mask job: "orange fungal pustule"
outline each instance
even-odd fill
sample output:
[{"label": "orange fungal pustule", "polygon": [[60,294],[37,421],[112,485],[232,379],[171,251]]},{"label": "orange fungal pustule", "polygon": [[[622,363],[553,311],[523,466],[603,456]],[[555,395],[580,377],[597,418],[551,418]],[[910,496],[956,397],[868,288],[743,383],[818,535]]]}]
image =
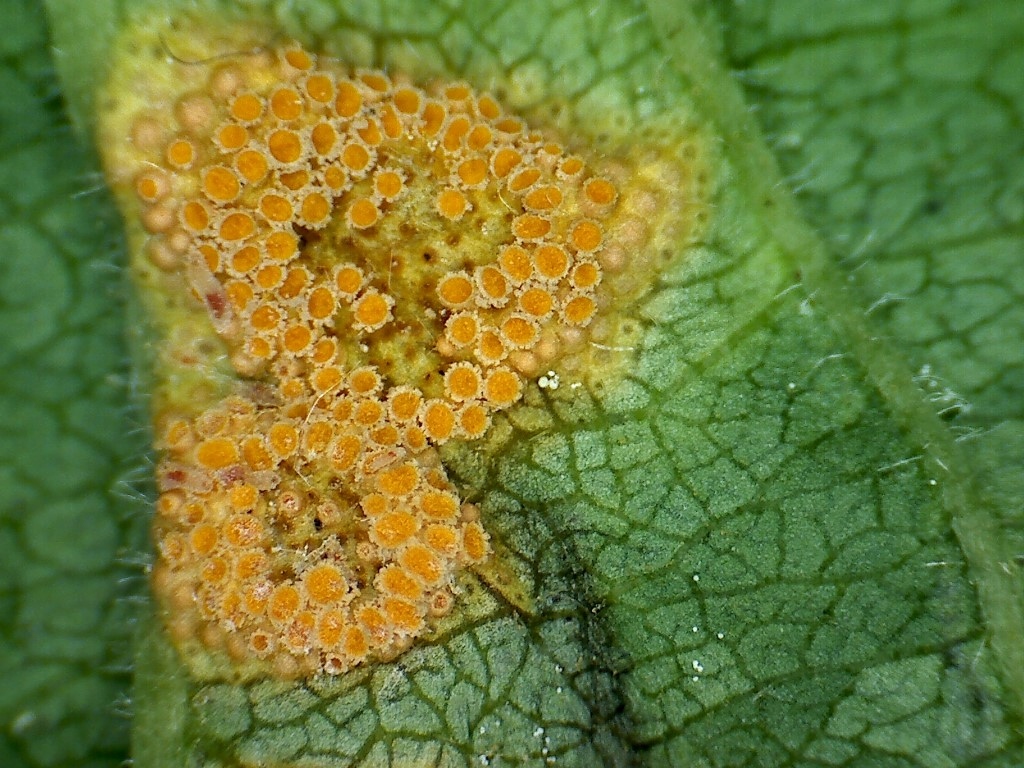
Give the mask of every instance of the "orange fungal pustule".
[{"label": "orange fungal pustule", "polygon": [[137,150],[145,155],[130,177],[161,270],[178,269],[226,347],[235,378],[230,396],[186,403],[161,416],[158,514],[154,530],[160,562],[157,592],[181,641],[229,655],[256,675],[340,674],[370,658],[390,658],[457,606],[455,583],[461,571],[489,558],[490,538],[446,474],[436,449],[450,440],[477,440],[526,394],[532,361],[555,358],[562,333],[582,334],[601,310],[602,256],[623,196],[614,173],[590,164],[465,82],[417,84],[373,70],[358,71],[289,43],[274,51],[210,70],[206,93],[194,89],[139,117]]}]

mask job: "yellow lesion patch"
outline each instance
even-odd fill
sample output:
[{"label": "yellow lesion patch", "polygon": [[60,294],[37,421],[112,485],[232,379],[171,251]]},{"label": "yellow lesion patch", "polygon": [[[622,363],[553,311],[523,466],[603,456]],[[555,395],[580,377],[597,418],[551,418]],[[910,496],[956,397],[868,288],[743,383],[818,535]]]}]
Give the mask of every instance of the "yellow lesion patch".
[{"label": "yellow lesion patch", "polygon": [[[463,501],[440,461],[438,447],[452,440],[477,441],[524,396],[543,363],[583,373],[590,364],[591,330],[639,295],[640,277],[628,274],[629,254],[643,252],[655,214],[624,161],[597,163],[553,134],[534,129],[465,82],[419,83],[401,73],[360,70],[290,45],[211,59],[205,69],[176,64],[152,85],[157,94],[118,95],[104,123],[111,139],[106,164],[139,217],[139,280],[163,293],[154,310],[163,326],[163,383],[154,400],[161,449],[154,586],[176,643],[190,654],[200,649],[229,662],[230,672],[241,676],[339,674],[370,658],[391,659],[457,606],[456,579],[464,569],[487,563],[492,545],[476,507]],[[135,77],[156,67],[137,52],[157,47],[136,46]],[[649,188],[665,181],[653,171],[642,178]]]}]

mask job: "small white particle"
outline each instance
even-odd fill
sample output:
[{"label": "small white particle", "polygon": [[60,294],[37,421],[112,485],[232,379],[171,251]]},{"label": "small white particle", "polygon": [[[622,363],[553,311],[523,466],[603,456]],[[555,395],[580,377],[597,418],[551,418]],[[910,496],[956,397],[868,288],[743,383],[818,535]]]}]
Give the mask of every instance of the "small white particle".
[{"label": "small white particle", "polygon": [[694,633],[698,633],[699,631],[699,627],[697,626],[693,626],[692,628],[692,632]]},{"label": "small white particle", "polygon": [[540,737],[544,734],[545,730],[543,727],[538,726],[533,733],[534,738],[538,738]]},{"label": "small white particle", "polygon": [[700,678],[696,675],[691,678],[693,682],[699,682]]},{"label": "small white particle", "polygon": [[928,483],[929,483],[930,486],[934,486],[937,485],[937,480],[933,479],[929,479]]},{"label": "small white particle", "polygon": [[778,135],[777,141],[779,148],[794,149],[802,146],[803,142],[803,136],[798,132],[786,132]]},{"label": "small white particle", "polygon": [[692,667],[696,672],[701,673],[704,671],[704,667],[697,658],[692,661]]},{"label": "small white particle", "polygon": [[560,384],[560,379],[557,373],[553,371],[548,371],[545,375],[541,376],[538,381],[538,386],[542,389],[546,389],[557,390]]},{"label": "small white particle", "polygon": [[720,640],[724,639],[724,633],[720,632],[717,633],[717,638]]},{"label": "small white particle", "polygon": [[698,582],[700,581],[700,577],[699,574],[694,574],[693,576],[693,580],[694,582]]},{"label": "small white particle", "polygon": [[36,713],[32,711],[24,711],[14,718],[10,725],[10,729],[13,735],[17,736],[21,736],[33,726],[37,719]]},{"label": "small white particle", "polygon": [[797,385],[793,382],[789,382],[787,386],[787,388],[791,391],[795,390]]},{"label": "small white particle", "polygon": [[557,688],[556,686],[556,693],[560,694],[564,691],[563,690],[562,686],[558,686]]}]

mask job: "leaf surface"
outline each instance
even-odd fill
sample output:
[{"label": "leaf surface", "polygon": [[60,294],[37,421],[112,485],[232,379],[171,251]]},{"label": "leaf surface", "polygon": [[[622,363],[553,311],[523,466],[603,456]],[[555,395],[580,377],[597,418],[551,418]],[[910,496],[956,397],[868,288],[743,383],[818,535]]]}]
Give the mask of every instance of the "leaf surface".
[{"label": "leaf surface", "polygon": [[[719,41],[710,10],[663,5],[487,4],[295,4],[280,16],[287,32],[373,62],[401,61],[401,39],[415,39],[415,56],[471,79],[499,70],[537,72],[583,116],[611,103],[636,115],[684,113],[720,139],[711,227],[701,245],[671,255],[653,291],[636,309],[636,359],[625,383],[563,403],[557,397],[522,411],[515,445],[491,466],[455,452],[449,464],[462,484],[479,492],[487,525],[524,578],[530,611],[483,591],[473,614],[435,643],[416,648],[391,665],[311,684],[188,684],[152,630],[139,658],[137,745],[141,764],[176,764],[193,749],[214,763],[406,764],[735,765],[1015,765],[1021,750],[1020,536],[1021,278],[1019,159],[1021,93],[1013,54],[1024,31],[1016,4],[864,3],[834,19],[795,0],[715,6],[726,25]],[[4,178],[34,178],[3,195],[13,252],[35,256],[3,281],[12,332],[0,352],[16,373],[4,378],[1,410],[8,425],[3,530],[16,557],[0,559],[12,605],[4,668],[17,682],[10,705],[0,698],[12,764],[54,764],[71,759],[77,726],[99,736],[85,748],[99,761],[125,747],[109,708],[124,677],[94,677],[126,626],[114,612],[119,548],[131,540],[121,503],[109,496],[122,462],[138,450],[109,374],[123,372],[122,318],[104,298],[117,273],[95,268],[111,250],[112,215],[105,199],[79,195],[93,161],[74,147],[52,99],[42,31],[25,8],[25,43],[5,38],[4,75],[13,83],[2,105],[22,119],[2,122]],[[75,105],[87,105],[104,47],[81,48],[67,35],[90,11],[54,7]],[[742,79],[800,206],[790,202],[718,55],[720,46]],[[41,690],[56,702],[49,720],[25,718]],[[98,585],[91,614],[86,607],[86,572]],[[62,514],[81,526],[61,545]],[[38,471],[57,464],[80,468],[59,478]]]},{"label": "leaf surface", "polygon": [[0,673],[4,681],[0,702],[0,765],[114,765],[124,758],[129,725],[127,693],[131,655],[129,644],[131,611],[123,598],[143,585],[137,568],[127,567],[138,547],[142,519],[130,470],[138,465],[142,445],[128,407],[128,370],[123,317],[124,285],[119,275],[120,224],[90,155],[69,128],[50,59],[48,37],[39,8],[28,2],[8,3],[0,49],[0,176],[4,185],[0,197],[0,319],[0,552]]}]

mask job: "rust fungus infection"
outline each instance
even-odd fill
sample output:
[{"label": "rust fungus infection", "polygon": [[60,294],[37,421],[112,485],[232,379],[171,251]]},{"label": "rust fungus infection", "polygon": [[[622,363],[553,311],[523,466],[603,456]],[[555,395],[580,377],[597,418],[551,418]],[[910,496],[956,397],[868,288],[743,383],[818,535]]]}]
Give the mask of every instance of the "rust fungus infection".
[{"label": "rust fungus infection", "polygon": [[155,590],[172,638],[189,656],[199,649],[250,675],[296,676],[343,673],[368,659],[393,658],[458,604],[457,575],[491,556],[489,538],[475,505],[466,503],[444,469],[438,449],[448,441],[479,441],[503,411],[515,407],[541,372],[596,343],[591,333],[608,314],[610,276],[625,275],[630,251],[644,247],[653,193],[627,190],[625,165],[600,163],[506,112],[496,99],[462,82],[417,83],[399,74],[350,68],[290,44],[185,68],[191,80],[160,102],[139,100],[129,114],[127,148],[112,171],[132,193],[144,229],[140,281],[160,293],[166,331],[156,364],[171,371],[154,400],[158,451]]}]

